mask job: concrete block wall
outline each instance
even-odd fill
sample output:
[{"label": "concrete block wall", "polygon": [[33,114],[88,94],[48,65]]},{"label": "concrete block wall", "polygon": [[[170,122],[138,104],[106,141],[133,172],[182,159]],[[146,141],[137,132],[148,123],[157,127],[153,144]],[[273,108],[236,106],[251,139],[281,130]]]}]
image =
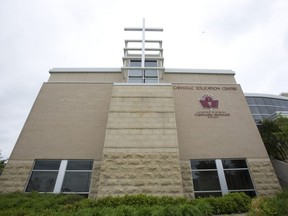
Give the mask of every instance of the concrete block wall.
[{"label": "concrete block wall", "polygon": [[192,179],[192,172],[191,168],[190,161],[186,160],[188,161],[181,161],[181,171],[182,179],[183,193],[185,197],[190,198],[194,198],[193,180]]},{"label": "concrete block wall", "polygon": [[182,180],[180,162],[178,143],[174,105],[171,85],[144,86],[138,85],[115,85],[113,89],[107,125],[99,183],[97,197],[112,195],[137,194],[142,193],[156,195],[164,195],[183,196]]},{"label": "concrete block wall", "polygon": [[0,178],[0,192],[6,193],[19,191],[20,192],[24,192],[25,188],[31,172],[34,162],[34,160],[9,160]]},{"label": "concrete block wall", "polygon": [[278,192],[281,191],[281,188],[278,180],[275,173],[272,165],[269,158],[248,158],[247,161],[248,165],[254,184],[257,194],[258,195],[266,195],[268,196],[273,195]]}]

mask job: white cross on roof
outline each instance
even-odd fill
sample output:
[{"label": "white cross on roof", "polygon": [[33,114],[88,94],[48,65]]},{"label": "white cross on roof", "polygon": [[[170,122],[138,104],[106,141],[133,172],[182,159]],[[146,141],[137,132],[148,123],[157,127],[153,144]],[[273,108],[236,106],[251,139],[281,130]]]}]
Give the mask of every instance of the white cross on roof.
[{"label": "white cross on roof", "polygon": [[143,18],[143,21],[142,28],[124,28],[124,31],[142,31],[142,46],[141,63],[141,67],[144,68],[145,66],[145,31],[161,31],[162,33],[163,29],[161,28],[145,28],[145,18]]}]

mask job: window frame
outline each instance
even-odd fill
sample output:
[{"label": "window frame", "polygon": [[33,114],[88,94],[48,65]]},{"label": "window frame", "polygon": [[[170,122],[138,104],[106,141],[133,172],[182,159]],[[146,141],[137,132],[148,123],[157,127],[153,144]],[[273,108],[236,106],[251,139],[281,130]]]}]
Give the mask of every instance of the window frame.
[{"label": "window frame", "polygon": [[[82,160],[65,160],[41,159],[36,159],[35,161],[28,180],[25,188],[25,192],[32,192],[34,188],[30,189],[29,187],[31,179],[33,175],[33,173],[42,172],[57,172],[56,179],[53,190],[47,192],[49,193],[53,193],[74,194],[79,194],[87,196],[89,195],[90,186],[91,182],[91,178],[93,169],[93,160],[89,159]],[[62,188],[66,174],[67,173],[77,173],[75,172],[87,173],[89,174],[88,185],[88,191],[73,191],[69,192],[65,191],[62,191]],[[60,161],[60,165],[58,169],[59,170],[39,169],[35,169],[35,165],[40,161]],[[69,161],[80,161],[78,162],[88,161],[92,162],[92,166],[91,169],[85,169],[75,170],[67,169],[67,168]],[[37,191],[41,193],[42,193],[47,191]]]},{"label": "window frame", "polygon": [[[132,69],[128,70],[128,75],[127,82],[130,83],[142,83],[140,84],[147,83],[159,83],[159,70],[141,68],[141,59],[134,59],[129,61],[129,65],[132,67],[139,67],[139,69]],[[147,67],[146,64],[154,63],[156,64],[155,67],[158,67],[158,62],[157,60],[145,59],[145,67]],[[145,73],[150,71],[156,71],[156,75],[155,76],[149,75],[145,75],[147,74]],[[140,70],[142,75],[132,75],[133,71],[139,72]],[[135,81],[137,82],[133,82],[133,80]]]},{"label": "window frame", "polygon": [[[240,159],[242,158],[238,159],[194,159],[196,160],[191,159],[190,161],[190,165],[192,177],[194,193],[195,198],[201,197],[201,193],[202,194],[208,193],[206,194],[211,195],[214,193],[216,194],[220,192],[222,193],[222,196],[229,193],[238,192],[244,192],[251,193],[251,196],[256,196],[256,190],[251,175],[246,159]],[[193,173],[194,172],[195,172],[215,171],[215,170],[217,171],[218,178],[220,185],[220,191],[216,190],[210,190],[212,191],[206,190],[197,190],[195,189]],[[248,182],[252,184],[252,189],[229,189],[228,186],[228,181],[225,175],[225,171],[247,171],[248,173]],[[215,161],[216,167],[216,169],[194,169],[192,166],[192,161]],[[224,161],[226,160],[235,160],[244,161],[246,166],[247,167],[240,167],[224,168]]]}]

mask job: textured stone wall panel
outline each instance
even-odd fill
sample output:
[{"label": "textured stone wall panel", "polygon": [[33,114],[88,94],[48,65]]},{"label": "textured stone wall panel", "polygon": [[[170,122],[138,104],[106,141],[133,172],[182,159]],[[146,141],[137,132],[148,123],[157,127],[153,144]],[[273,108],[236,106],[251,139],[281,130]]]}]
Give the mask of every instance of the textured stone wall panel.
[{"label": "textured stone wall panel", "polygon": [[179,153],[110,153],[108,154],[104,154],[100,175],[100,180],[98,190],[98,197],[112,195],[135,194],[139,194],[143,193],[145,194],[183,196],[182,181],[179,160]]},{"label": "textured stone wall panel", "polygon": [[33,165],[34,161],[32,160],[9,160],[0,178],[0,192],[5,192],[3,193],[10,192],[14,192],[18,191],[23,192],[28,181]]},{"label": "textured stone wall panel", "polygon": [[190,161],[181,161],[181,171],[182,179],[183,193],[185,197],[190,198],[194,198],[194,192],[193,187],[192,174],[191,170]]},{"label": "textured stone wall panel", "polygon": [[281,191],[281,188],[278,180],[276,176],[273,168],[269,158],[262,158],[258,159],[247,159],[248,165],[249,165],[249,169],[253,179],[254,185],[256,189],[257,193],[257,195],[267,195],[267,196],[275,194],[277,192]]},{"label": "textured stone wall panel", "polygon": [[90,183],[90,190],[89,197],[91,198],[95,198],[97,197],[99,181],[100,170],[101,166],[101,161],[94,161],[93,169]]}]

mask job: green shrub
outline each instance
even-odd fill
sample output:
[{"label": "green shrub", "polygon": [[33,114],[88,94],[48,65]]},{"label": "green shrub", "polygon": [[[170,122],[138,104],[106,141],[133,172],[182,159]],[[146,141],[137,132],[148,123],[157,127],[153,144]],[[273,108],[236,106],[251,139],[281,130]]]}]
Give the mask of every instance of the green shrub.
[{"label": "green shrub", "polygon": [[197,203],[202,202],[210,204],[211,205],[213,214],[223,214],[240,213],[244,213],[249,211],[250,201],[251,203],[251,198],[247,195],[244,193],[230,193],[222,197],[216,197],[200,198],[195,200],[194,202]]},{"label": "green shrub", "polygon": [[[69,216],[73,215],[96,216],[106,215],[110,216],[132,216],[136,215],[143,216],[179,215],[184,216],[210,216],[214,214],[228,214],[233,213],[248,212],[251,199],[247,195],[234,193],[223,197],[213,198],[214,197],[195,199],[192,200],[181,197],[174,197],[162,196],[162,197],[143,195],[128,195],[120,197],[107,197],[95,200],[89,199],[85,199],[81,196],[77,195],[69,195],[45,193],[36,193],[20,193],[0,194],[0,215],[8,215],[50,216],[56,215],[59,216]],[[282,200],[277,202],[277,206],[285,205],[285,201],[283,204]]]},{"label": "green shrub", "polygon": [[252,200],[251,207],[251,209],[248,215],[249,216],[284,216],[288,215],[288,191],[286,188],[286,190],[280,193],[273,197],[258,197]]}]

